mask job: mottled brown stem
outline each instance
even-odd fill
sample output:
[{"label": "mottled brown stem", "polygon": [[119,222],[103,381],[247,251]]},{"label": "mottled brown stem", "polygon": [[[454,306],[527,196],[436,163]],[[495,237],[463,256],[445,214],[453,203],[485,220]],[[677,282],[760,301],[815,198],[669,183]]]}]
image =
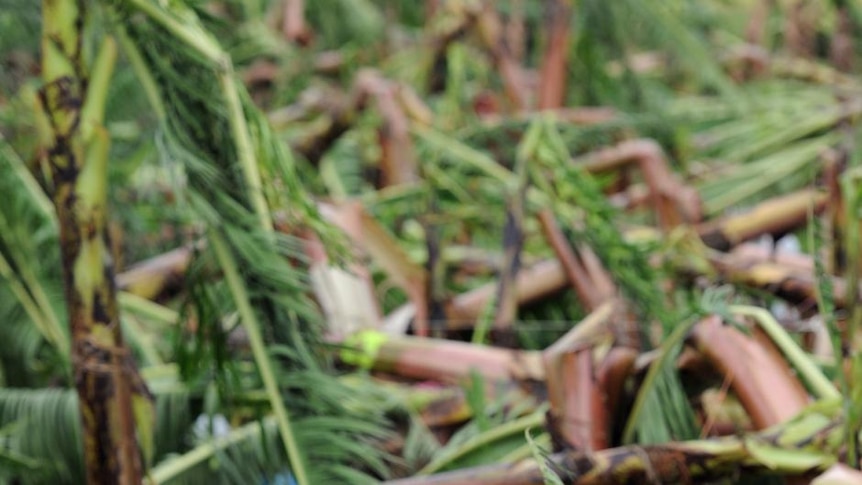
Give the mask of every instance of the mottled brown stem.
[{"label": "mottled brown stem", "polygon": [[115,483],[133,485],[141,484],[142,460],[135,433],[136,427],[132,404],[133,396],[148,397],[122,338],[107,227],[107,165],[109,138],[107,131],[101,125],[100,92],[87,92],[88,83],[104,87],[108,82],[116,54],[116,46],[108,40],[101,50],[91,80],[82,57],[85,19],[85,2],[81,0],[45,0],[43,4],[43,75],[45,84],[38,94],[50,125],[50,146],[46,147],[53,182],[53,197],[59,222],[61,258],[72,345],[72,363],[81,416],[87,482],[94,485]]}]

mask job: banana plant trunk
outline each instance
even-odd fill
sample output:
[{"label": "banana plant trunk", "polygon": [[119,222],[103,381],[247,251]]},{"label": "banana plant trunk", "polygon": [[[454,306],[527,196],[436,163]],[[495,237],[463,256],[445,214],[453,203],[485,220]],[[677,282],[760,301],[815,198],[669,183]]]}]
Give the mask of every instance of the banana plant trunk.
[{"label": "banana plant trunk", "polygon": [[113,268],[106,229],[108,134],[102,124],[105,95],[116,55],[116,47],[110,39],[104,43],[94,61],[92,71],[88,71],[84,57],[85,0],[43,0],[42,72],[45,83],[39,94],[50,130],[45,137],[53,187],[53,200],[58,214],[65,292],[68,308],[72,346],[71,355],[74,379],[79,398],[87,479],[89,484],[140,484],[142,477],[142,458],[136,438],[133,399],[147,394],[121,336]]}]

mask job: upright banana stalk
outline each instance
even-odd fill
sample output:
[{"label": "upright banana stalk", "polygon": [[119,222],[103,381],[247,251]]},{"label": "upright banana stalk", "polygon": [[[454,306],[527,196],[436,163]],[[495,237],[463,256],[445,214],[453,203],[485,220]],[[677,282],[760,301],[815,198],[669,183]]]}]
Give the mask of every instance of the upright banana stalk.
[{"label": "upright banana stalk", "polygon": [[53,184],[53,200],[58,214],[65,292],[69,314],[74,378],[80,402],[87,480],[91,484],[141,484],[142,458],[135,436],[135,419],[133,411],[133,393],[139,398],[147,395],[121,336],[113,270],[106,230],[108,134],[102,124],[105,96],[116,56],[116,47],[112,40],[106,40],[96,58],[92,72],[88,73],[83,56],[84,0],[43,0],[42,70],[45,84],[39,95],[50,124],[47,152]]}]

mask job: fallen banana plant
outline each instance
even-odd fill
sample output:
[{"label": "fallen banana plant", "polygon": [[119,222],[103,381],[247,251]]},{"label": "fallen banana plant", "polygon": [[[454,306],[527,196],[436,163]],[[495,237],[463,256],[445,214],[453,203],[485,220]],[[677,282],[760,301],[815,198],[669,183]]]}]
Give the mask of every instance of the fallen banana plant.
[{"label": "fallen banana plant", "polygon": [[[752,435],[644,446],[630,446],[590,452],[576,451],[550,455],[546,458],[548,467],[567,485],[646,483],[697,483],[705,481],[738,477],[741,472],[800,477],[810,476],[826,470],[836,463],[844,437],[840,401],[828,400],[813,404],[787,422]],[[481,485],[511,485],[544,482],[541,467],[536,461],[527,460],[514,464],[502,464],[451,472],[428,477],[418,477],[384,482],[391,485],[450,485],[470,483]]]}]

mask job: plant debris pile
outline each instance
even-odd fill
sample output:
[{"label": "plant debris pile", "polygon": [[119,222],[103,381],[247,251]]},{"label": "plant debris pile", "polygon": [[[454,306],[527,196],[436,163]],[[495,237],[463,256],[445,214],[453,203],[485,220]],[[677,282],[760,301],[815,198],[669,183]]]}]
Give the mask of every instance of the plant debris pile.
[{"label": "plant debris pile", "polygon": [[[176,2],[103,0],[92,6],[123,52],[107,96],[105,125],[111,135],[110,216],[123,328],[157,408],[149,467],[156,482],[274,483],[315,480],[391,484],[676,483],[858,480],[862,365],[859,349],[862,188],[857,147],[862,91],[857,47],[862,45],[862,12],[853,2],[628,0],[388,1],[303,0]],[[15,428],[34,401],[47,420],[76,419],[69,393],[64,310],[49,300],[59,291],[54,257],[39,260],[57,241],[39,130],[44,117],[34,108],[38,18],[24,10],[19,28],[3,32],[14,16],[0,9],[0,185],[11,201],[0,206],[0,313],[9,323],[9,348],[0,352],[0,441],[10,450],[8,471],[0,450],[0,480],[41,468],[48,480],[81,467],[74,445],[53,450]],[[61,427],[73,444],[79,430]]]}]

